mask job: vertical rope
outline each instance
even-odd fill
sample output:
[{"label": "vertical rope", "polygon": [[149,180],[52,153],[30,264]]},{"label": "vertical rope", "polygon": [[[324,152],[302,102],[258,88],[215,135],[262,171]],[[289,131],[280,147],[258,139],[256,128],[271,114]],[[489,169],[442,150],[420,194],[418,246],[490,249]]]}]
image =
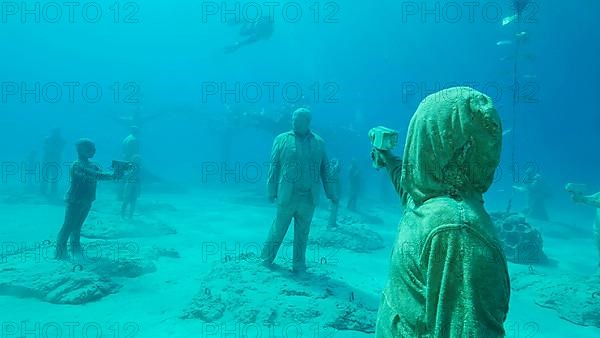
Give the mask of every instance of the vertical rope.
[{"label": "vertical rope", "polygon": [[519,171],[517,167],[517,160],[516,147],[517,137],[518,105],[520,97],[519,78],[519,69],[518,64],[520,53],[520,47],[521,41],[517,36],[520,31],[520,22],[521,20],[518,5],[516,5],[514,15],[516,15],[515,29],[512,38],[515,42],[514,46],[513,65],[513,86],[512,119],[511,146],[511,164],[513,172],[513,182],[511,182],[511,193],[507,207],[507,213],[510,213],[512,206],[512,202],[515,194],[515,190],[512,185],[518,183],[519,179],[515,183],[515,178],[519,177]]},{"label": "vertical rope", "polygon": [[513,170],[516,170],[516,148],[517,136],[518,106],[520,98],[519,71],[518,63],[520,54],[520,39],[516,37],[520,30],[520,18],[517,17],[517,21],[515,27],[515,31],[513,37],[515,40],[514,61],[513,68],[513,96],[512,111],[513,115],[512,132],[512,143],[511,154],[512,160]]}]

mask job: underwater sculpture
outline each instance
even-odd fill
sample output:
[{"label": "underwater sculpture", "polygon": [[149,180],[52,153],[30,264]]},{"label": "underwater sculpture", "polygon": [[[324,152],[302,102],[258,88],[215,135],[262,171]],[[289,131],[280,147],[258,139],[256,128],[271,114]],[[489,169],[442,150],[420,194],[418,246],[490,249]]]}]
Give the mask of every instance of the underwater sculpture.
[{"label": "underwater sculpture", "polygon": [[[331,186],[332,193],[336,195],[336,196],[340,196],[341,184],[340,179],[340,164],[338,159],[332,159],[329,168],[328,181]],[[328,221],[328,228],[334,228],[338,226],[337,222],[339,207],[339,201],[335,200],[336,201],[331,201],[330,208],[330,213]]]},{"label": "underwater sculpture", "polygon": [[542,178],[540,174],[535,174],[532,179],[524,183],[523,186],[513,186],[516,190],[527,193],[528,206],[525,212],[526,216],[541,220],[547,221],[549,219],[545,201],[550,195],[550,189]]},{"label": "underwater sculpture", "polygon": [[52,198],[57,196],[57,189],[58,179],[53,179],[59,177],[59,173],[57,172],[62,166],[62,153],[65,146],[65,142],[61,135],[60,129],[57,128],[53,130],[51,135],[45,138],[43,146],[42,170],[40,190],[41,194]]},{"label": "underwater sculpture", "polygon": [[70,171],[71,181],[70,186],[65,198],[66,204],[66,208],[64,222],[57,238],[56,259],[68,259],[67,248],[67,241],[69,237],[73,256],[80,254],[81,250],[80,239],[82,226],[91,208],[92,203],[96,198],[96,186],[98,180],[108,180],[119,179],[123,173],[117,170],[112,173],[108,173],[102,172],[99,166],[89,161],[95,155],[96,149],[95,144],[90,139],[80,139],[76,144],[78,158],[72,165]]},{"label": "underwater sculpture", "polygon": [[350,165],[348,176],[348,195],[349,195],[347,203],[347,208],[352,211],[357,211],[357,202],[360,191],[361,185],[361,176],[359,168],[358,170],[357,159],[353,158]]},{"label": "underwater sculpture", "polygon": [[[37,168],[37,153],[35,150],[31,150],[27,155],[25,164],[27,169],[36,168]],[[26,183],[26,187],[25,191],[29,193],[35,191],[34,182],[36,181],[36,177],[25,177],[23,181],[25,181],[22,183]],[[46,194],[45,193],[43,188],[41,191],[42,195]],[[42,174],[43,176],[43,171]]]},{"label": "underwater sculpture", "polygon": [[[139,127],[134,125],[130,126],[130,131],[129,135],[124,138],[122,142],[122,148],[123,160],[127,162],[132,162],[133,157],[139,154]],[[117,189],[117,196],[118,200],[125,202],[124,198],[126,182],[123,180],[119,182]]]},{"label": "underwater sculpture", "polygon": [[122,143],[123,153],[123,157],[125,161],[132,161],[133,156],[139,154],[139,139],[138,141],[139,133],[139,128],[135,125],[130,127],[130,132],[128,136],[124,139]]},{"label": "underwater sculpture", "polygon": [[598,254],[598,268],[600,268],[600,192],[588,196],[584,195],[585,186],[576,184],[569,183],[564,189],[571,194],[572,198],[575,202],[587,205],[596,208],[596,215],[594,225],[594,236],[597,248]]},{"label": "underwater sculpture", "polygon": [[140,155],[134,155],[131,157],[132,169],[131,173],[124,177],[123,182],[124,186],[123,193],[123,200],[121,210],[121,218],[127,218],[132,219],[137,203],[137,201],[140,195],[141,189],[140,173],[142,162]]},{"label": "underwater sculpture", "polygon": [[294,235],[293,270],[300,273],[306,269],[305,258],[309,232],[315,208],[319,195],[319,182],[323,185],[326,195],[332,202],[337,203],[338,199],[328,182],[328,162],[323,139],[310,130],[311,114],[310,110],[303,108],[295,110],[292,117],[293,130],[279,135],[275,138],[272,149],[270,167],[267,182],[268,195],[269,201],[277,203],[277,212],[261,254],[262,259],[266,265],[272,264],[286,234],[292,219],[294,220]]},{"label": "underwater sculpture", "polygon": [[405,211],[398,227],[399,231],[392,254],[389,280],[384,290],[379,310],[376,331],[378,337],[505,337],[503,325],[508,311],[510,288],[506,261],[489,215],[484,208],[482,194],[489,189],[499,162],[502,139],[501,120],[489,97],[471,88],[455,87],[430,95],[422,101],[410,122],[401,167],[397,158],[386,151],[374,150],[383,161],[400,196]]}]

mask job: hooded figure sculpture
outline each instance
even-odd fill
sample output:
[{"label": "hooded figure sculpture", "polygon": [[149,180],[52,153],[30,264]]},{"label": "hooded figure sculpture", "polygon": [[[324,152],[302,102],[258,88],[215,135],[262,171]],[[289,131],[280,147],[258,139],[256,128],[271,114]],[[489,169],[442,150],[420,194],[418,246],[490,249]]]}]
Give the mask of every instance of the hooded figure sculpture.
[{"label": "hooded figure sculpture", "polygon": [[499,161],[502,137],[501,121],[489,97],[470,88],[458,87],[438,92],[425,98],[418,108],[410,123],[402,161],[388,153],[383,157],[396,189],[401,196],[404,212],[392,254],[389,280],[384,290],[378,315],[376,333],[378,337],[504,337],[505,332],[503,326],[508,310],[510,291],[506,261],[489,216],[484,208],[482,195],[491,186]]}]

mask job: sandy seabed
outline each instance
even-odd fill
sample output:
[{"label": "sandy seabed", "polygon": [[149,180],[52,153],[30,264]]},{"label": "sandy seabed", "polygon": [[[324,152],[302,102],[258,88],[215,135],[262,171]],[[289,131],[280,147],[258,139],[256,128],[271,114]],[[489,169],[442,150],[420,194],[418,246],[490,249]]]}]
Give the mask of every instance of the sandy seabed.
[{"label": "sandy seabed", "polygon": [[[256,256],[274,216],[274,207],[249,192],[219,191],[195,191],[180,195],[143,195],[134,221],[124,221],[119,218],[119,205],[109,191],[100,194],[83,232],[84,257],[68,263],[53,261],[50,250],[37,250],[52,245],[63,219],[64,207],[60,204],[48,204],[34,196],[21,195],[0,196],[0,237],[3,245],[0,266],[0,319],[3,337],[371,337],[380,294],[387,277],[389,255],[400,213],[392,207],[374,207],[366,209],[364,215],[341,211],[340,226],[347,228],[338,235],[325,230],[327,211],[324,206],[316,212],[307,257],[309,274],[299,279],[289,272],[291,252],[288,242],[277,261],[277,268],[270,270],[260,265]],[[540,306],[536,294],[536,281],[519,280],[512,292],[509,316],[505,325],[508,337],[600,337],[600,328],[575,324],[551,308]],[[546,281],[565,275],[586,277],[592,274],[597,260],[591,238],[579,236],[567,240],[551,237],[544,237],[544,252],[557,264],[535,267],[535,275]],[[530,266],[509,263],[511,278],[533,273]],[[363,228],[365,237],[356,236]],[[291,230],[286,240],[293,238]]]}]

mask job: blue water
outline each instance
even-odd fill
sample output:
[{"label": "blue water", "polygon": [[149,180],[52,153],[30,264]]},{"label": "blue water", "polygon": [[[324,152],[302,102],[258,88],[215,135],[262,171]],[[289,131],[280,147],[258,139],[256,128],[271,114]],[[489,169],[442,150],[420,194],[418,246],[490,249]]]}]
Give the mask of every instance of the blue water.
[{"label": "blue water", "polygon": [[[93,19],[93,6],[85,16],[75,7],[73,17],[69,18],[68,7],[61,6],[63,17],[54,24],[53,8],[40,3],[39,24],[32,13],[22,17],[24,8],[33,9],[34,1],[19,5],[17,14],[10,14],[8,3],[4,3],[2,30],[3,52],[1,67],[2,81],[27,85],[72,82],[100,84],[104,94],[97,104],[89,104],[77,93],[73,104],[68,102],[67,87],[57,103],[34,103],[32,95],[21,101],[16,93],[3,100],[2,144],[11,143],[11,147],[3,151],[7,158],[18,158],[34,147],[50,126],[61,126],[71,141],[82,136],[91,137],[108,149],[115,148],[123,131],[113,124],[113,117],[132,111],[135,104],[122,102],[134,89],[123,89],[126,83],[133,82],[138,93],[132,96],[144,106],[146,112],[172,111],[177,117],[160,119],[146,129],[146,147],[157,150],[147,155],[150,163],[164,159],[175,160],[182,154],[194,153],[192,162],[212,153],[201,145],[212,136],[203,129],[204,114],[220,114],[223,100],[213,95],[202,102],[202,83],[223,83],[227,85],[271,82],[300,84],[304,93],[315,94],[312,83],[321,89],[320,97],[310,100],[315,110],[315,127],[351,123],[356,111],[361,110],[364,125],[357,127],[364,131],[374,124],[389,124],[402,131],[421,98],[430,91],[456,83],[471,84],[496,98],[507,129],[512,127],[510,63],[499,61],[506,53],[494,43],[510,38],[514,27],[502,27],[494,12],[497,7],[508,13],[508,1],[474,6],[472,19],[466,6],[455,7],[440,3],[438,12],[410,14],[406,3],[387,1],[369,3],[348,1],[329,7],[320,3],[319,19],[315,20],[315,10],[300,2],[303,15],[296,24],[292,13],[285,16],[279,6],[274,9],[275,29],[272,38],[241,49],[237,53],[224,55],[221,49],[236,40],[237,28],[223,24],[219,14],[203,14],[202,4],[192,1],[181,1],[174,5],[146,1],[126,8],[124,2],[118,14],[106,4],[101,5],[102,15],[98,23],[87,23]],[[545,175],[558,183],[566,179],[579,180],[597,187],[597,156],[593,156],[598,144],[598,116],[590,102],[597,91],[599,70],[595,57],[599,31],[595,25],[598,3],[591,1],[568,5],[561,1],[538,2],[528,14],[522,28],[530,33],[530,40],[523,48],[524,53],[535,55],[533,60],[520,60],[522,74],[535,74],[532,86],[522,89],[536,101],[519,106],[516,145],[519,163],[535,162]],[[109,86],[119,82],[121,98],[115,103]],[[269,109],[270,100],[265,93],[255,107]],[[344,152],[343,145],[331,138],[332,153]],[[335,88],[336,103],[322,103]],[[403,90],[412,90],[417,84],[419,93],[403,95]],[[251,6],[246,16],[240,9],[240,18],[253,16]],[[424,6],[430,10],[437,8],[433,2]],[[280,91],[273,98],[282,102]],[[334,83],[336,87],[326,88],[327,83]],[[513,146],[507,142],[505,153]],[[265,145],[257,140],[256,148]]]}]

